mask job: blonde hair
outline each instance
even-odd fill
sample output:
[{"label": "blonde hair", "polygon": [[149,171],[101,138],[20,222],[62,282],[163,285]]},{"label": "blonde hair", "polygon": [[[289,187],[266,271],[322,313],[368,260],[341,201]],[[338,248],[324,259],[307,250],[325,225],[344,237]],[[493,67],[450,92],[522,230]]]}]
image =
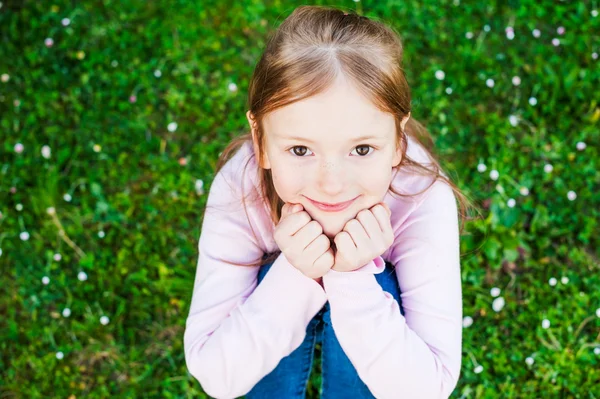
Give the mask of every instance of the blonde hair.
[{"label": "blonde hair", "polygon": [[[403,132],[400,121],[411,112],[411,94],[402,66],[403,46],[397,33],[391,28],[377,21],[332,7],[322,6],[300,6],[294,10],[271,36],[264,52],[257,64],[249,84],[248,108],[251,113],[259,166],[264,164],[265,135],[262,122],[265,115],[277,109],[323,92],[333,83],[339,74],[343,74],[380,109],[393,115],[396,123],[396,145],[403,149],[402,161],[396,168],[396,173],[401,168],[410,168],[419,175],[432,177],[432,183],[419,193],[407,195],[398,192],[390,185],[390,192],[402,197],[418,195],[430,188],[437,180],[441,180],[450,186],[460,203],[460,235],[463,230],[468,210],[473,207],[472,203],[450,179],[444,176],[438,160],[433,151],[434,144],[431,135],[418,121],[410,117]],[[279,222],[283,202],[277,194],[272,181],[271,170],[258,167],[259,190],[275,225]],[[423,147],[431,161],[432,170],[411,159],[406,153],[408,143],[407,134],[417,140]],[[240,147],[248,141],[252,142],[252,133],[247,133],[232,140],[220,155],[216,168],[216,174]],[[273,253],[259,261],[244,266],[255,266],[272,262],[281,251]],[[243,196],[244,209],[248,209]]]}]

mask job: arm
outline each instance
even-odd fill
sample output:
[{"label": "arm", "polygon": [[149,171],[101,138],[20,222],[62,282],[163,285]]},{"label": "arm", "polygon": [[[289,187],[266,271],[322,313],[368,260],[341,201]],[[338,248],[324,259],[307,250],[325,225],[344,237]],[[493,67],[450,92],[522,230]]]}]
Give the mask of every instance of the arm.
[{"label": "arm", "polygon": [[[283,254],[278,257],[261,283],[257,286],[258,267],[239,266],[261,258],[264,252],[256,243],[241,202],[232,200],[231,189],[220,172],[215,178],[210,190],[199,242],[199,256],[191,305],[184,335],[184,346],[186,363],[190,372],[201,384],[205,392],[214,397],[232,398],[244,395],[263,377],[273,370],[282,358],[288,355],[302,343],[308,323],[326,302],[325,293],[321,287],[292,266]],[[260,225],[258,212],[248,202],[248,211],[255,229]],[[264,234],[261,229],[257,233]]]},{"label": "arm", "polygon": [[[331,270],[323,279],[330,306],[332,323],[341,346],[357,370],[358,374],[377,398],[447,398],[456,386],[460,372],[462,335],[462,298],[460,274],[460,254],[457,212],[455,198],[451,189],[443,182],[436,182],[425,195],[423,200],[395,232],[395,239],[390,252],[390,261],[396,268],[405,316],[400,313],[399,304],[391,295],[383,291],[372,273],[338,273]],[[369,267],[374,270],[378,263],[377,259],[361,270]]]}]

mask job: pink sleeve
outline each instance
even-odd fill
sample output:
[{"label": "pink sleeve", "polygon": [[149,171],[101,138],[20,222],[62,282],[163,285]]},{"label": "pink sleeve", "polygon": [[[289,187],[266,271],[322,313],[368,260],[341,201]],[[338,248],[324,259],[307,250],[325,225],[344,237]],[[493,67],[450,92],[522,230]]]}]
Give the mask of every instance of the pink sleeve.
[{"label": "pink sleeve", "polygon": [[[262,281],[257,286],[258,267],[239,266],[261,258],[264,253],[255,241],[249,226],[249,221],[240,202],[231,201],[230,188],[220,172],[212,184],[208,199],[199,242],[199,255],[191,304],[184,335],[185,360],[189,371],[200,383],[205,392],[215,398],[234,398],[244,395],[261,379],[275,368],[281,359],[295,350],[304,340],[308,323],[326,303],[325,291],[317,282],[305,276],[288,262],[283,254],[278,257]],[[249,207],[250,221],[260,216]]]},{"label": "pink sleeve", "polygon": [[405,316],[401,314],[398,302],[378,284],[373,273],[328,273],[322,278],[330,305],[332,324],[339,342],[363,381],[377,398],[448,398],[456,386],[460,373],[462,349],[462,299],[458,218],[455,198],[451,188],[442,182],[436,182],[425,195],[424,199],[395,232],[395,239],[390,252],[390,262],[395,265]]}]

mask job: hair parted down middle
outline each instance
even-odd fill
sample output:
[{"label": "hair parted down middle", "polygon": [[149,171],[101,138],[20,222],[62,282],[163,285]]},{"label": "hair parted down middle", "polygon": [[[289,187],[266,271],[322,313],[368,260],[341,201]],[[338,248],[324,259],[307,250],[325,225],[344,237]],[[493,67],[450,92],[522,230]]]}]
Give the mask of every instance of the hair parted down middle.
[{"label": "hair parted down middle", "polygon": [[[432,177],[432,183],[424,190],[419,193],[408,195],[400,193],[390,185],[389,191],[398,196],[415,196],[425,191],[438,180],[442,180],[451,187],[459,202],[461,229],[462,233],[468,210],[473,207],[472,203],[451,180],[441,174],[441,168],[434,151],[433,139],[425,127],[411,116],[402,132],[400,121],[411,112],[411,94],[402,66],[403,46],[398,34],[391,28],[380,22],[332,7],[322,6],[299,6],[287,17],[269,39],[265,50],[257,64],[249,84],[248,108],[253,118],[253,128],[257,143],[255,150],[258,166],[263,165],[265,137],[262,121],[266,114],[284,106],[314,96],[327,90],[341,73],[381,110],[394,115],[396,127],[396,145],[403,149],[402,162],[394,169],[410,168],[417,174]],[[258,176],[260,195],[270,211],[274,225],[278,224],[284,203],[275,191],[270,170],[259,167]],[[253,140],[250,132],[232,140],[220,155],[217,163],[215,175],[245,142]],[[408,141],[407,134],[421,143],[430,159],[430,169],[411,159],[406,153]],[[276,252],[245,266],[256,266],[272,262],[281,252]],[[242,201],[246,210],[244,195]]]}]

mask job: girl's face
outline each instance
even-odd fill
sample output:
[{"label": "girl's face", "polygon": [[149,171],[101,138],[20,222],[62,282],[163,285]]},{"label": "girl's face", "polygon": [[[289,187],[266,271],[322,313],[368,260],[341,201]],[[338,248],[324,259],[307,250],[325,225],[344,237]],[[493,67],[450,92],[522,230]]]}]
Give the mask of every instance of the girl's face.
[{"label": "girl's face", "polygon": [[[396,148],[395,125],[393,116],[380,111],[342,77],[326,92],[281,108],[266,115],[263,124],[266,136],[265,163],[262,167],[271,170],[275,189],[282,200],[291,204],[300,203],[311,217],[322,225],[325,235],[331,238],[343,230],[345,224],[360,212],[382,201],[390,186],[393,169],[401,160],[401,150]],[[355,199],[352,203],[343,210],[329,211],[321,209],[310,200],[328,204],[344,202]],[[247,116],[252,128],[251,115],[248,111]],[[409,117],[402,120],[402,130]]]}]

